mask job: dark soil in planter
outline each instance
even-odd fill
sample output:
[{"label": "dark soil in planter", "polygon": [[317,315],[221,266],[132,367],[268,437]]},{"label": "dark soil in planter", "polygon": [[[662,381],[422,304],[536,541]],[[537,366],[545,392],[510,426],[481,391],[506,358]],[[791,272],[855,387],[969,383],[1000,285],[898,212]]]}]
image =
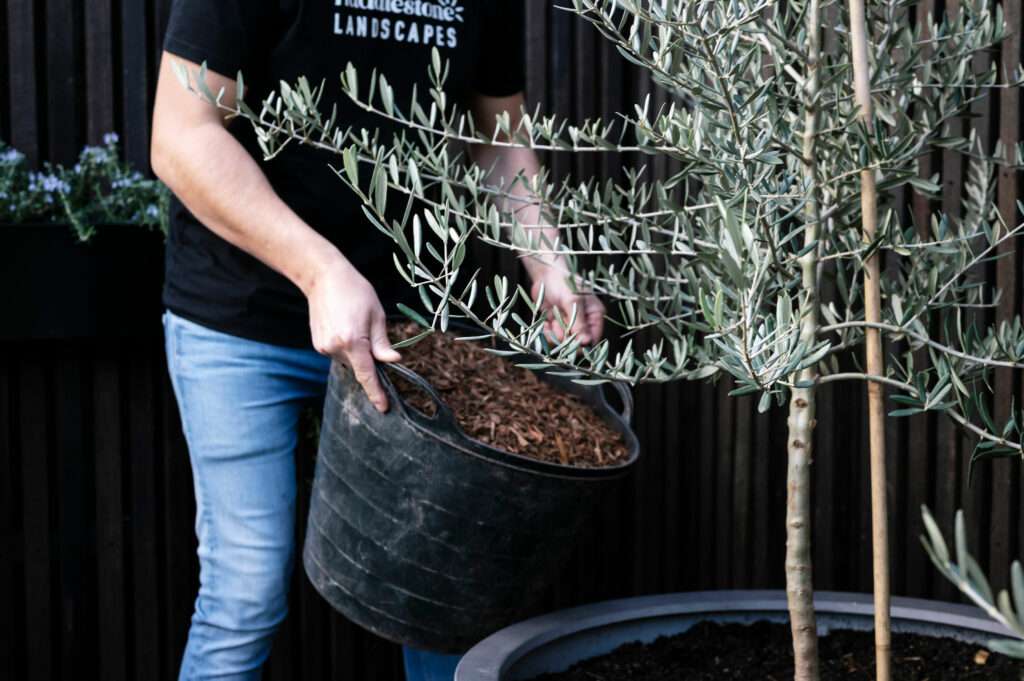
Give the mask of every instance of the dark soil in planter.
[{"label": "dark soil in planter", "polygon": [[[626,460],[630,454],[621,436],[584,402],[545,383],[532,372],[490,352],[480,342],[456,341],[451,334],[434,333],[411,347],[402,349],[402,364],[419,374],[431,384],[453,412],[459,425],[470,437],[501,450],[549,462],[588,468],[613,466]],[[428,395],[400,378],[392,377],[397,389],[408,405],[432,417],[437,407]],[[422,330],[413,323],[394,324],[390,330],[391,340],[396,342],[416,335]]]},{"label": "dark soil in planter", "polygon": [[[660,638],[650,644],[627,644],[607,655],[583,661],[564,673],[542,675],[532,681],[788,681],[793,678],[791,635],[788,625],[763,622],[748,626],[705,622],[680,635]],[[893,634],[894,681],[1021,681],[1024,664],[989,652],[977,646],[951,640],[904,634]],[[821,639],[822,681],[872,681],[874,677],[874,645],[872,632],[836,631]]]}]

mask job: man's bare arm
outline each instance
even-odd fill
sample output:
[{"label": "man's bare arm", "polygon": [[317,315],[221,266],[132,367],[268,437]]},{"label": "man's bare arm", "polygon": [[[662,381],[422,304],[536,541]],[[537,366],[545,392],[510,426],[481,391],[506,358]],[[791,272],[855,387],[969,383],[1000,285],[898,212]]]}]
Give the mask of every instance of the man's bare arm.
[{"label": "man's bare arm", "polygon": [[[372,286],[333,245],[303,221],[277,196],[258,164],[227,130],[224,113],[184,89],[173,72],[173,61],[178,61],[195,74],[199,66],[164,52],[159,75],[154,116],[151,156],[153,170],[204,225],[232,244],[253,255],[288,278],[305,294],[309,303],[312,339],[317,351],[347,362],[379,410],[387,410],[387,399],[375,372],[374,359],[390,362],[400,359],[387,338],[385,314]],[[235,80],[208,71],[208,85],[214,93],[223,89],[225,105],[234,106],[236,89]]]},{"label": "man's bare arm", "polygon": [[[551,226],[544,226],[539,202],[522,182],[512,184],[519,174],[528,179],[534,177],[541,167],[535,152],[529,149],[476,145],[472,150],[474,161],[483,168],[491,169],[490,182],[501,185],[514,199],[509,201],[506,208],[514,212],[520,224],[533,226],[535,239],[532,244],[536,249],[545,250],[544,241],[553,249],[559,241],[558,230]],[[544,285],[546,306],[558,308],[566,321],[576,307],[576,323],[572,329],[584,343],[597,342],[603,334],[605,308],[596,296],[574,291],[568,286],[567,269],[563,258],[554,254],[546,254],[523,258],[523,263],[533,283],[534,295],[538,295],[540,286]],[[473,115],[479,129],[489,136],[494,135],[496,116],[508,112],[513,131],[520,123],[524,101],[522,94],[507,97],[476,96],[473,101]],[[549,332],[557,338],[561,338],[561,329],[553,320],[548,324]]]}]

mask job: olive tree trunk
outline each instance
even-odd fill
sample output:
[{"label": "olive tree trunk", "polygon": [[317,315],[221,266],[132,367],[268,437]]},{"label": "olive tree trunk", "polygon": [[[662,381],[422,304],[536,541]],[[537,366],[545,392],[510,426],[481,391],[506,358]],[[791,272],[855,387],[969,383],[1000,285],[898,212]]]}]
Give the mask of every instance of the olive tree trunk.
[{"label": "olive tree trunk", "polygon": [[[795,681],[819,681],[818,637],[814,604],[810,497],[813,433],[815,422],[815,383],[818,377],[816,367],[807,367],[796,375],[790,399],[788,425],[786,588],[794,647]],[[820,184],[817,176],[816,147],[820,83],[819,62],[821,54],[818,0],[810,0],[806,11],[808,49],[804,96],[805,115],[802,151],[803,175],[808,194],[806,203],[804,243],[808,247],[818,241],[820,226]],[[801,316],[801,340],[808,348],[816,344],[819,326],[818,257],[817,247],[810,247],[801,258],[801,288],[799,309]]]}]

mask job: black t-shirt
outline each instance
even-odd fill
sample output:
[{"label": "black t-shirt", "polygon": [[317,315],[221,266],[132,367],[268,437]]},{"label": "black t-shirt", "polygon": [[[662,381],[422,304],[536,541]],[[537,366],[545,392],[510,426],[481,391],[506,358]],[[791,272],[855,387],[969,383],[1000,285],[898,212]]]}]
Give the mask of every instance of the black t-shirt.
[{"label": "black t-shirt", "polygon": [[[360,70],[364,84],[372,69],[384,74],[394,87],[397,101],[408,101],[414,83],[425,96],[431,49],[437,47],[452,69],[445,89],[458,100],[473,92],[489,96],[509,96],[524,87],[523,0],[174,0],[165,46],[166,51],[197,63],[206,62],[212,71],[232,78],[241,70],[247,86],[246,100],[254,107],[282,80],[292,82],[305,75],[314,86],[325,80],[324,113],[337,103],[339,125],[391,134],[392,126],[352,105],[341,91],[339,75],[350,61]],[[297,288],[287,279],[201,225],[177,199],[172,204],[166,266],[165,305],[175,313],[217,330],[258,341],[299,347],[310,346],[307,303]],[[340,167],[340,157],[294,144],[274,160],[264,163],[250,123],[235,119],[228,129],[260,164],[277,194],[307,223],[330,240],[373,283],[386,307],[408,296],[408,288],[394,268],[391,241],[365,220],[359,200],[327,166]]]}]

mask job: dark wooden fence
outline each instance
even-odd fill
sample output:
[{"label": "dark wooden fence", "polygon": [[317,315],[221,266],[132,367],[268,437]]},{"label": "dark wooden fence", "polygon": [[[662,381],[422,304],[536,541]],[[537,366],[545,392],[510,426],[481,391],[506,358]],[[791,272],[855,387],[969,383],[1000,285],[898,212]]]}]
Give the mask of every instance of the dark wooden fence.
[{"label": "dark wooden fence", "polygon": [[[0,343],[0,677],[14,679],[173,679],[196,589],[191,478],[154,315],[138,319],[154,333],[145,340],[13,342]],[[551,607],[613,597],[672,590],[782,586],[786,424],[779,411],[759,416],[749,398],[727,399],[727,385],[683,385],[643,388],[638,395],[637,425],[646,455],[635,476],[605,504],[548,601]],[[70,161],[82,145],[116,129],[131,160],[145,167],[154,76],[170,0],[0,0],[0,135],[36,160]],[[965,477],[971,444],[946,423],[928,416],[889,422],[895,592],[900,594],[952,598],[952,591],[930,568],[919,545],[919,505],[931,504],[944,527],[950,529],[955,508],[966,507],[979,556],[1002,584],[1011,561],[1024,547],[1020,465],[1010,460],[982,466],[972,486]],[[818,417],[815,497],[816,583],[821,589],[870,589],[870,524],[863,392],[855,387],[825,389]],[[551,110],[581,118],[623,110],[650,86],[590,30],[543,0],[529,0],[529,96]],[[292,613],[275,646],[269,679],[400,679],[396,648],[372,638],[329,611],[297,573]],[[1021,128],[1019,92],[999,94],[976,111],[975,125],[983,141],[1016,144]],[[989,274],[1003,287],[1003,311],[1020,309],[1022,258],[1008,249]],[[960,159],[935,157],[925,164],[945,171],[947,209],[956,212],[962,179]],[[556,160],[557,172],[616,172],[617,159]],[[999,174],[999,204],[1008,216],[1020,194],[1016,173]],[[1003,412],[1022,388],[1011,376],[999,375],[995,408]],[[1020,61],[1020,37],[1015,34],[993,58],[1014,65]],[[1021,29],[1021,0],[1004,2],[1012,29]],[[957,0],[922,2],[933,11],[956,11]],[[300,480],[311,478],[309,447],[299,457]],[[916,197],[907,204],[918,213],[928,208]]]}]

